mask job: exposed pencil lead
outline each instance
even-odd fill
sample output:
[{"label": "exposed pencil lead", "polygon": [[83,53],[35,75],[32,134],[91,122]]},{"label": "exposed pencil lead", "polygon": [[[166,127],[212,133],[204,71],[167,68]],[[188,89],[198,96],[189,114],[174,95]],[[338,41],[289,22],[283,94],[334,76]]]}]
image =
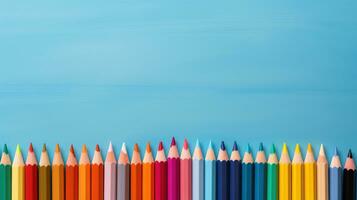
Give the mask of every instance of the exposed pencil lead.
[{"label": "exposed pencil lead", "polygon": [[223,140],[221,143],[221,150],[225,151],[226,149],[224,142]]}]

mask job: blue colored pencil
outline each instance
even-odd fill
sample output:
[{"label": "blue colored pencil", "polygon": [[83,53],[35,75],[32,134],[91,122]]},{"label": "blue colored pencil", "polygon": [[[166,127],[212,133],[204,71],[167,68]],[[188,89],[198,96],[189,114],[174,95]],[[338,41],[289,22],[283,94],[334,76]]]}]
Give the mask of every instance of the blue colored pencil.
[{"label": "blue colored pencil", "polygon": [[227,152],[225,146],[224,142],[222,141],[220,150],[219,151],[217,158],[216,166],[217,174],[217,200],[228,200],[229,194],[229,168],[229,161]]},{"label": "blue colored pencil", "polygon": [[232,200],[241,200],[241,192],[242,188],[241,187],[242,169],[242,165],[240,155],[238,150],[237,143],[234,141],[233,149],[231,154],[229,166],[230,169],[229,173],[230,181],[230,187],[229,191],[230,191],[229,199]]},{"label": "blue colored pencil", "polygon": [[192,200],[204,200],[204,162],[202,152],[199,143],[199,141],[197,140],[195,149],[193,154],[192,161]]},{"label": "blue colored pencil", "polygon": [[254,163],[249,144],[248,143],[246,151],[244,154],[243,160],[242,163],[242,200],[253,200],[253,192],[254,182],[253,184],[254,178]]},{"label": "blue colored pencil", "polygon": [[205,192],[204,199],[207,200],[216,200],[216,160],[214,151],[212,145],[211,140],[210,142],[207,151],[205,159],[205,182]]},{"label": "blue colored pencil", "polygon": [[257,153],[256,158],[254,165],[254,192],[254,199],[257,200],[266,200],[266,192],[267,184],[266,180],[267,176],[267,167],[265,154],[262,143],[260,143],[259,149]]},{"label": "blue colored pencil", "polygon": [[330,178],[329,176],[330,181],[329,190],[330,192],[329,197],[330,195],[330,200],[342,200],[342,168],[339,156],[336,147],[335,152],[332,158],[330,166],[330,174],[329,172]]}]

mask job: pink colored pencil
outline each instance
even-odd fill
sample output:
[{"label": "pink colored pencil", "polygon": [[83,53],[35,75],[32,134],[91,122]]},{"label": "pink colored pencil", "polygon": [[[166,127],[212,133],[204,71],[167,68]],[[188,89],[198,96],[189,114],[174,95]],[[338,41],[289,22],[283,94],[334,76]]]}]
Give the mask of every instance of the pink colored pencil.
[{"label": "pink colored pencil", "polygon": [[175,139],[173,136],[168,156],[168,200],[179,200],[180,198],[180,159]]},{"label": "pink colored pencil", "polygon": [[187,140],[185,138],[184,143],[184,145],[181,152],[180,165],[180,199],[183,200],[192,200],[192,161],[190,151],[189,149]]},{"label": "pink colored pencil", "polygon": [[167,200],[167,160],[165,154],[162,141],[161,143],[160,141],[158,148],[158,149],[155,160],[155,168],[154,173],[155,173],[154,177],[154,181],[155,187],[154,185],[155,190],[154,194],[155,196],[155,200]]},{"label": "pink colored pencil", "polygon": [[111,142],[110,142],[106,158],[104,168],[104,200],[116,200],[116,176],[117,178],[116,171],[116,163],[117,163]]}]

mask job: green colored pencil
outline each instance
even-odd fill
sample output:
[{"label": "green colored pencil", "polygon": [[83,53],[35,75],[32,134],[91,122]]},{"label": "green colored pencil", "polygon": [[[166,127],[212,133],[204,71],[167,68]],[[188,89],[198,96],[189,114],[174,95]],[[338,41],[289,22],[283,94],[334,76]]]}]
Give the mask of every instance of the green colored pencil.
[{"label": "green colored pencil", "polygon": [[11,200],[11,162],[10,158],[6,144],[5,143],[3,150],[0,163],[0,200]]},{"label": "green colored pencil", "polygon": [[268,160],[267,165],[267,200],[278,200],[278,160],[275,149],[274,144],[273,144],[270,151]]}]

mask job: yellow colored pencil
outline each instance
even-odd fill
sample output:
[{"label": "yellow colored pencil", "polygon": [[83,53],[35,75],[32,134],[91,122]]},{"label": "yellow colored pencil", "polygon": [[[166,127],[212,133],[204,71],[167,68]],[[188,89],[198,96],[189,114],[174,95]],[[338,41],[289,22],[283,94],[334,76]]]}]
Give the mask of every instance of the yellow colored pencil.
[{"label": "yellow colored pencil", "polygon": [[287,147],[287,146],[284,142],[283,148],[280,159],[279,164],[279,199],[284,200],[290,200],[291,198],[291,163],[288,150]]},{"label": "yellow colored pencil", "polygon": [[303,200],[304,196],[303,195],[303,164],[304,162],[302,157],[300,148],[299,144],[296,144],[294,155],[292,162],[292,200]]},{"label": "yellow colored pencil", "polygon": [[12,167],[12,200],[24,200],[25,198],[25,166],[20,147],[21,146],[17,145],[16,151]]},{"label": "yellow colored pencil", "polygon": [[311,144],[308,144],[307,152],[306,155],[304,163],[304,180],[305,186],[304,188],[305,200],[316,200],[317,195],[316,194],[316,163],[314,157],[312,148]]}]

